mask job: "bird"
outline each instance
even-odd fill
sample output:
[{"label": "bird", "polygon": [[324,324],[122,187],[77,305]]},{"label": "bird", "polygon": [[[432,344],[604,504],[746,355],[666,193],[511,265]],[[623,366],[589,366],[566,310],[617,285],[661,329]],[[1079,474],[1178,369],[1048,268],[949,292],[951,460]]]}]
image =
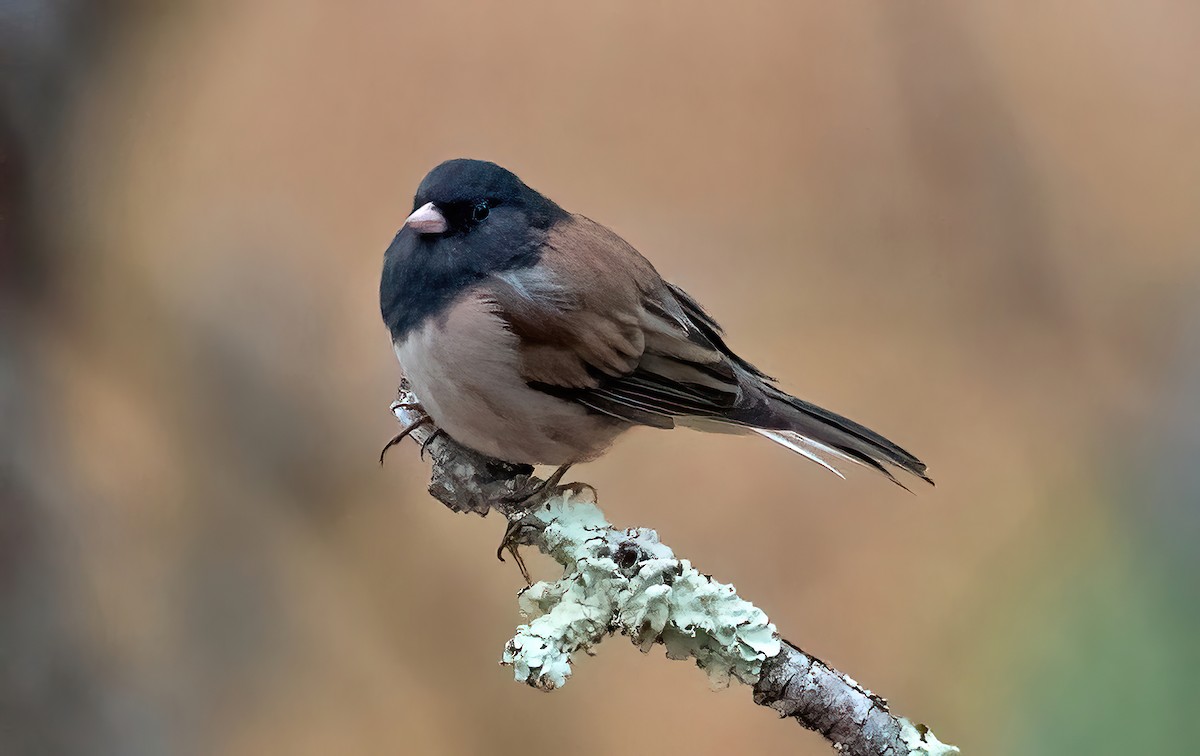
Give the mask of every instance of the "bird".
[{"label": "bird", "polygon": [[624,432],[639,425],[659,429],[691,428],[705,431],[763,436],[844,478],[843,466],[867,467],[907,489],[894,472],[907,473],[932,485],[925,463],[889,439],[852,420],[787,393],[772,378],[730,349],[721,325],[689,293],[663,279],[651,263],[619,235],[587,217],[567,211],[503,167],[488,161],[460,158],[439,163],[419,182],[411,211],[385,251],[380,286],[381,314],[403,373],[429,419],[455,441],[490,457],[515,464],[556,466],[551,481],[556,484],[571,465],[596,459]]}]

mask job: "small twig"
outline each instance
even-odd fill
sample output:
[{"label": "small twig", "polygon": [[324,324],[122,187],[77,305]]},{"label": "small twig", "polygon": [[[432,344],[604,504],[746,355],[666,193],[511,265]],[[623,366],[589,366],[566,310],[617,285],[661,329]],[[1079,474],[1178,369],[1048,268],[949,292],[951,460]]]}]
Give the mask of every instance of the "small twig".
[{"label": "small twig", "polygon": [[538,486],[531,467],[500,462],[463,447],[434,427],[415,405],[417,400],[402,386],[400,399],[391,410],[433,460],[430,494],[455,511],[485,515],[494,508],[509,520],[504,544],[534,546],[565,567],[561,580],[533,584],[520,593],[519,607],[530,623],[520,626],[505,648],[503,663],[511,665],[518,680],[547,691],[562,686],[570,675],[573,655],[620,631],[645,651],[660,643],[672,659],[694,658],[715,685],[727,685],[732,678],[753,686],[755,703],[773,708],[826,738],[841,753],[868,756],[919,754],[934,756],[958,752],[957,748],[940,743],[930,730],[891,713],[885,700],[780,637],[764,612],[738,596],[733,588],[699,572],[646,529],[617,530],[608,523],[596,505],[594,489],[581,483],[557,487],[532,510],[521,508],[519,492]]}]

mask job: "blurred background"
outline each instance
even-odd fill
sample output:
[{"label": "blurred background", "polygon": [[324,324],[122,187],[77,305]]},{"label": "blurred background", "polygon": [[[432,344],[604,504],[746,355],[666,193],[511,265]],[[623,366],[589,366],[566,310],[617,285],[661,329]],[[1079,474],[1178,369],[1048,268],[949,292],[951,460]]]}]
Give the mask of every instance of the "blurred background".
[{"label": "blurred background", "polygon": [[400,375],[376,307],[381,257],[428,168],[455,155],[494,159],[565,205],[617,230],[724,322],[733,346],[796,392],[869,424],[927,459],[938,487],[912,496],[864,472],[844,482],[764,441],[640,430],[573,476],[596,485],[614,523],[655,527],[674,548],[763,607],[788,638],[852,675],[968,753],[1175,753],[1191,730],[1200,660],[1200,215],[1200,7],[1165,0],[1087,7],[1071,3],[555,3],[455,4],[86,0],[2,0],[0,25],[0,754],[386,754],[829,753],[822,739],[751,704],[746,688],[711,694],[700,671],[613,638],[579,663],[567,688],[548,695],[517,685],[496,661],[516,622],[517,569],[493,557],[502,522],[451,513],[426,495],[427,468],[408,444],[378,467],[377,450],[396,429],[387,409]]}]

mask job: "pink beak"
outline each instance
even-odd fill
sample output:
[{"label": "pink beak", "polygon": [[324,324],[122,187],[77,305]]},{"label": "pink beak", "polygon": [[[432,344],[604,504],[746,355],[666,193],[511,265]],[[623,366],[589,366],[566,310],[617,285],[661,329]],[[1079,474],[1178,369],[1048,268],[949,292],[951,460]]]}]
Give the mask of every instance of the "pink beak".
[{"label": "pink beak", "polygon": [[434,234],[443,233],[448,230],[448,224],[443,214],[431,201],[413,211],[404,222],[403,227],[410,228],[420,234]]}]

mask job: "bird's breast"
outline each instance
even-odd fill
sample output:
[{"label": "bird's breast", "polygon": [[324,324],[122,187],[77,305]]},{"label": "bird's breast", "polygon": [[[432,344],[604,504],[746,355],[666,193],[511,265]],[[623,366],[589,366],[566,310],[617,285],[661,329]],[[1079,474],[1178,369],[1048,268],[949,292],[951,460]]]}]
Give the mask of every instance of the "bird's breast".
[{"label": "bird's breast", "polygon": [[415,327],[394,344],[396,355],[417,397],[436,424],[456,440],[487,455],[515,463],[556,464],[589,460],[602,452],[627,425],[587,411],[584,407],[530,388],[521,375],[520,343],[483,291],[467,292],[446,310]]}]

